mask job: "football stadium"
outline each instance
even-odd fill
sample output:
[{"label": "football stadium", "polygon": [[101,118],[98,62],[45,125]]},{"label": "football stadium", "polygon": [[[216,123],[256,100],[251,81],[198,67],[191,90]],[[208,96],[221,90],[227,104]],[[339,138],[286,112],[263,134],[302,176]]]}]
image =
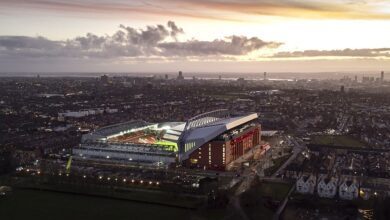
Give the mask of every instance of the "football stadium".
[{"label": "football stadium", "polygon": [[101,161],[116,163],[135,163],[149,165],[165,166],[174,165],[182,165],[191,168],[221,170],[225,170],[226,166],[247,152],[254,147],[260,144],[261,129],[260,125],[257,121],[258,117],[257,113],[252,113],[241,115],[234,115],[225,109],[221,109],[198,115],[184,122],[149,123],[141,120],[127,122],[100,128],[88,134],[82,136],[81,144],[73,149],[73,159]]}]

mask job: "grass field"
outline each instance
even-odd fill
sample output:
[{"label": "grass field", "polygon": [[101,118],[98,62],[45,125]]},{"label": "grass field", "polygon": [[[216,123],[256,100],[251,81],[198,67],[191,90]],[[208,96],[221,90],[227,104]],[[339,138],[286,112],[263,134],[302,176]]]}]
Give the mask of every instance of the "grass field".
[{"label": "grass field", "polygon": [[272,183],[262,182],[253,187],[242,195],[241,200],[242,206],[247,214],[252,219],[272,219],[273,216],[278,206],[278,203],[274,203],[274,201],[281,202],[285,197],[289,191],[292,186],[290,184],[278,183]]},{"label": "grass field", "polygon": [[289,160],[287,159],[292,155],[290,154],[271,160],[273,161],[273,166],[270,167],[264,170],[265,175],[268,176],[272,175],[275,172],[279,169],[279,167],[283,165],[285,161]]},{"label": "grass field", "polygon": [[0,219],[8,220],[25,219],[54,219],[58,220],[81,219],[85,220],[116,219],[154,219],[183,219],[193,215],[198,219],[208,219],[200,216],[198,212],[193,210],[162,206],[150,204],[105,198],[43,191],[16,189],[14,192],[6,197],[0,198]]},{"label": "grass field", "polygon": [[311,142],[313,144],[323,145],[338,146],[348,147],[355,148],[363,148],[366,146],[365,145],[352,137],[343,135],[338,136],[334,135],[324,135],[320,136],[316,136],[312,137]]},{"label": "grass field", "polygon": [[170,150],[172,150],[176,152],[178,151],[177,143],[172,142],[168,141],[160,141],[162,140],[156,142],[157,145],[169,146],[173,146],[174,147]]},{"label": "grass field", "polygon": [[261,183],[260,186],[256,187],[256,191],[257,195],[262,196],[271,197],[277,200],[281,200],[285,198],[285,197],[288,193],[291,187],[291,185],[290,184],[280,183],[269,183],[263,182],[265,183]]}]

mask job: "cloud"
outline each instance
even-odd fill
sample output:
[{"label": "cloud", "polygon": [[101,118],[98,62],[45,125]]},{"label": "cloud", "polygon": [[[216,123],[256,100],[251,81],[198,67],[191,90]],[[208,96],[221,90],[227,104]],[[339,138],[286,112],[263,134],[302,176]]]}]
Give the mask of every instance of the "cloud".
[{"label": "cloud", "polygon": [[390,48],[368,48],[366,49],[354,49],[332,50],[307,50],[303,51],[285,52],[280,52],[273,55],[272,57],[277,58],[283,58],[306,57],[368,57],[390,57]]},{"label": "cloud", "polygon": [[193,40],[185,42],[175,42],[163,43],[159,44],[159,48],[162,48],[165,54],[169,55],[186,56],[196,56],[219,55],[245,55],[249,53],[266,47],[271,48],[279,47],[282,43],[272,42],[266,42],[256,37],[248,38],[244,36],[230,36],[222,40],[218,39],[213,41],[203,41]]},{"label": "cloud", "polygon": [[136,29],[128,26],[120,25],[119,30],[112,35],[100,36],[90,33],[84,36],[62,41],[53,41],[43,37],[11,36],[0,36],[0,58],[7,58],[11,59],[26,58],[58,57],[79,58],[138,58],[159,57],[163,58],[182,57],[197,57],[201,58],[205,56],[234,56],[245,55],[263,48],[273,48],[278,47],[281,43],[273,42],[267,42],[255,37],[250,38],[243,36],[232,36],[211,41],[204,41],[192,40],[179,42],[176,37],[185,31],[176,25],[172,20],[165,25],[148,26],[143,29]]},{"label": "cloud", "polygon": [[184,34],[184,32],[182,28],[177,27],[175,23],[172,21],[168,21],[168,24],[167,24],[170,29],[171,27],[171,33],[170,31],[171,36],[175,38],[176,40],[176,36],[180,34]]},{"label": "cloud", "polygon": [[21,48],[28,49],[53,49],[58,47],[60,43],[53,41],[51,41],[43,37],[38,37],[34,38],[22,36],[2,36],[0,39],[0,46],[7,50],[16,50]]},{"label": "cloud", "polygon": [[[150,0],[146,2],[142,1],[110,0],[91,0],[87,1],[77,0],[1,0],[3,6],[14,7],[25,7],[30,9],[66,12],[67,13],[81,13],[86,12],[98,14],[126,15],[133,14],[141,14],[163,16],[177,16],[201,18],[211,19],[234,20],[238,20],[242,19],[242,15],[259,15],[288,17],[309,18],[325,18],[348,19],[390,19],[390,13],[382,9],[390,6],[390,3],[386,0],[367,0],[363,1],[359,0],[330,0],[326,1],[320,0],[229,0],[222,1],[218,0]],[[226,12],[231,13],[227,17]],[[238,13],[234,15],[232,13]]]}]

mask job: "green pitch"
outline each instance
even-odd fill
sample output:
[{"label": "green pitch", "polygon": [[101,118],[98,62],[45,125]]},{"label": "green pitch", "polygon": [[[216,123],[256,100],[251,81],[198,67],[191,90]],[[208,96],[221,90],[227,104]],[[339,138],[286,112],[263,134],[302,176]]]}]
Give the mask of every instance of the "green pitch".
[{"label": "green pitch", "polygon": [[178,150],[178,148],[177,143],[168,141],[164,141],[160,140],[162,141],[158,141],[154,144],[159,145],[165,146],[170,148],[168,149],[171,150],[175,152],[179,151]]}]

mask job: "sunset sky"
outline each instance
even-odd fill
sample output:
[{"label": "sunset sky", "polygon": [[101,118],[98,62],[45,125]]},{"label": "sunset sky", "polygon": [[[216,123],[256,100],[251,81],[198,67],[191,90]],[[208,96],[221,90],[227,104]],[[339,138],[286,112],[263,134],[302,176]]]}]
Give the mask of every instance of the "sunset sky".
[{"label": "sunset sky", "polygon": [[371,71],[390,70],[390,1],[385,0],[199,0],[55,0],[0,0],[0,72],[23,72],[32,71],[55,72],[88,72],[92,71],[113,72],[174,72],[180,70],[191,72],[315,72],[350,71]]}]

